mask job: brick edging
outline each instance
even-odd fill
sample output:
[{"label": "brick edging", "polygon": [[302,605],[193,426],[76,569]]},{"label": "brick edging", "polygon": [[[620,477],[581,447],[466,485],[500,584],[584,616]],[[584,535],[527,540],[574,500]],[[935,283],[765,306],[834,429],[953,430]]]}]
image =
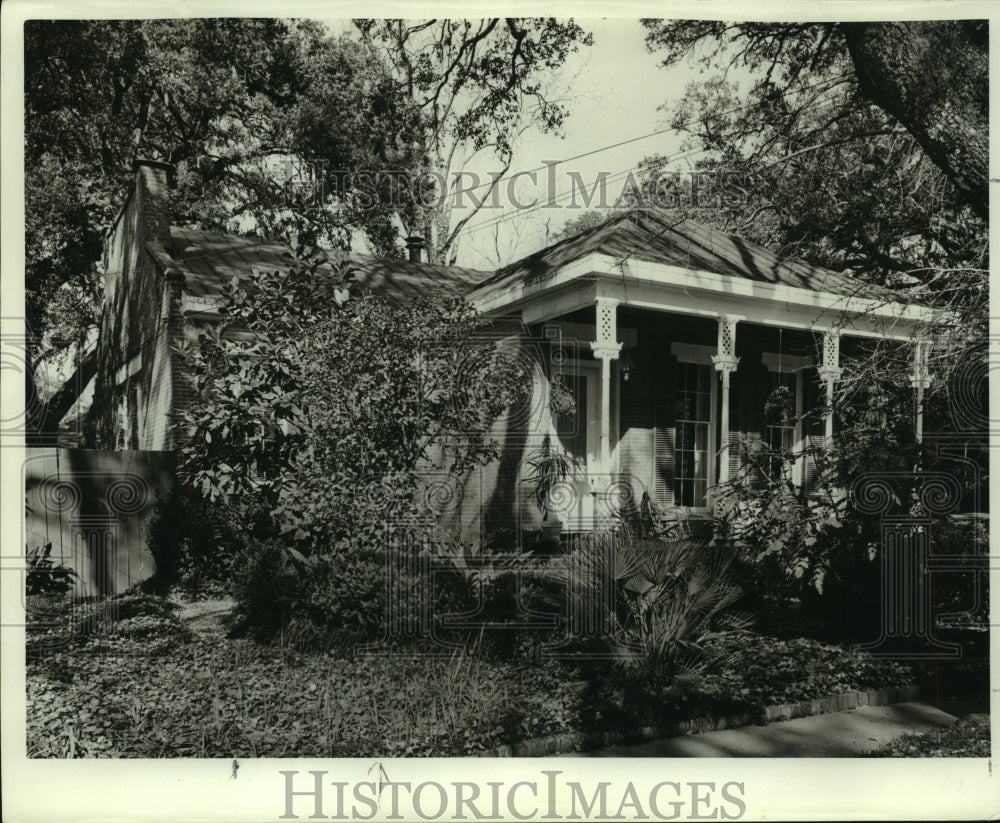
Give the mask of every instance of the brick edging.
[{"label": "brick edging", "polygon": [[538,757],[572,752],[580,748],[587,749],[604,748],[624,743],[628,744],[678,736],[690,733],[714,731],[763,723],[768,724],[792,719],[848,710],[866,706],[880,706],[917,699],[920,690],[914,684],[897,688],[852,692],[790,704],[766,707],[763,712],[752,712],[715,718],[680,721],[666,725],[646,726],[625,731],[585,732],[567,733],[525,740],[480,753],[480,757]]}]

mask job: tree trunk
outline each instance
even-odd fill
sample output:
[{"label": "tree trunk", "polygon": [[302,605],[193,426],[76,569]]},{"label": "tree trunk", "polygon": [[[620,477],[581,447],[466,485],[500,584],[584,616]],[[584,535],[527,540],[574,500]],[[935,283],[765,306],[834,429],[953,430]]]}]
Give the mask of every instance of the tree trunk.
[{"label": "tree trunk", "polygon": [[842,24],[861,90],[875,104],[900,121],[936,165],[946,174],[977,214],[984,218],[988,217],[988,180],[989,58],[987,21],[964,20],[960,21],[850,23]]},{"label": "tree trunk", "polygon": [[44,412],[35,427],[37,441],[47,440],[54,443],[58,436],[59,423],[77,400],[97,373],[97,348],[96,346],[79,360],[75,371],[45,404]]}]

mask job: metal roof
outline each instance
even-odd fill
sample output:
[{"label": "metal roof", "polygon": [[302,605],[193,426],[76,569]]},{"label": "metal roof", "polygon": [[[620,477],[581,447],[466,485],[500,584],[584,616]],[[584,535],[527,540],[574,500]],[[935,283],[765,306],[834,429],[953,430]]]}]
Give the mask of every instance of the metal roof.
[{"label": "metal roof", "polygon": [[[172,226],[170,230],[170,245],[166,251],[184,274],[184,291],[193,297],[208,298],[219,296],[234,276],[242,279],[249,275],[253,265],[265,269],[284,270],[290,267],[289,248],[284,244],[230,234],[197,230]],[[336,252],[326,252],[331,261],[339,262],[347,257],[356,268],[358,286],[381,293],[394,303],[407,304],[421,298],[433,300],[465,295],[492,273],[453,266],[444,266],[352,253]]]},{"label": "metal roof", "polygon": [[[551,245],[495,272],[409,261],[355,253],[327,252],[334,263],[347,258],[356,266],[360,288],[370,288],[396,303],[406,304],[420,298],[433,300],[465,295],[482,299],[515,283],[543,279],[568,264],[595,252],[620,260],[638,260],[845,296],[860,295],[898,302],[900,294],[795,258],[784,258],[752,242],[689,219],[672,218],[668,214],[647,209],[627,212],[602,224]],[[169,254],[185,274],[185,291],[193,297],[219,297],[233,276],[246,277],[253,266],[286,270],[289,266],[288,247],[279,243],[224,233],[172,227]]]},{"label": "metal roof", "polygon": [[819,267],[798,259],[781,257],[757,244],[689,219],[672,218],[669,214],[648,209],[638,209],[617,216],[600,225],[565,239],[501,269],[473,291],[476,298],[487,297],[517,282],[541,279],[570,263],[592,253],[599,253],[620,260],[639,260],[728,276],[848,296],[862,294],[897,301],[898,294],[850,276]]}]

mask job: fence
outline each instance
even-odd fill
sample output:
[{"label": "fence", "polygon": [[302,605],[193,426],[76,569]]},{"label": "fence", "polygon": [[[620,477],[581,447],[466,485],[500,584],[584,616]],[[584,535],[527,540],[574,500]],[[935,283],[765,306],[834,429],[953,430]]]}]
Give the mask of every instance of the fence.
[{"label": "fence", "polygon": [[116,594],[150,577],[156,569],[147,539],[147,525],[154,513],[157,500],[169,494],[174,484],[174,454],[169,452],[131,451],[110,452],[59,448],[28,448],[23,470],[25,497],[24,544],[28,550],[51,545],[51,560],[72,567],[77,574],[75,593],[80,596]]}]

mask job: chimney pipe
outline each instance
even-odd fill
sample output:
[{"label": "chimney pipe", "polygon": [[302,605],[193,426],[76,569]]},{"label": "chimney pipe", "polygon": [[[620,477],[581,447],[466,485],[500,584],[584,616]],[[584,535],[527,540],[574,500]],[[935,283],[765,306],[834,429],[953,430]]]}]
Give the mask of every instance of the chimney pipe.
[{"label": "chimney pipe", "polygon": [[424,238],[419,236],[408,236],[405,241],[408,252],[409,261],[413,263],[421,263],[425,244]]}]

